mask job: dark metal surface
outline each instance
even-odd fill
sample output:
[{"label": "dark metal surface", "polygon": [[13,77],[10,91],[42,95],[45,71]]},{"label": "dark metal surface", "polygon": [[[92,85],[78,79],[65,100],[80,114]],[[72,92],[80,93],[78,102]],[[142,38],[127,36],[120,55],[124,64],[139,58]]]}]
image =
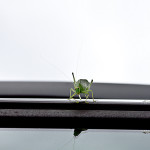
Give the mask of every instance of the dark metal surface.
[{"label": "dark metal surface", "polygon": [[[72,83],[58,82],[0,82],[0,127],[3,128],[82,128],[113,129],[150,129],[150,107],[149,102],[144,103],[140,104],[136,103],[129,104],[129,103],[124,104],[118,103],[114,104],[104,103],[91,103],[87,104],[83,103],[73,103],[66,100],[66,102],[56,101],[54,99],[50,102],[46,101],[32,101],[32,102],[24,100],[19,102],[17,98],[28,98],[26,99],[35,98],[68,98],[70,89],[73,85]],[[92,91],[93,89],[95,99],[120,99],[133,99],[135,102],[135,99],[150,99],[150,86],[148,85],[110,84],[96,83],[92,85]],[[7,102],[6,98],[14,98],[13,101],[9,100]]]},{"label": "dark metal surface", "polygon": [[[0,82],[0,97],[11,97],[34,98],[68,98],[69,96],[69,92],[71,87],[73,87],[73,83],[69,82]],[[150,85],[144,85],[124,84],[118,84],[100,83],[93,83],[91,87],[94,93],[94,98],[99,99],[97,98],[108,99],[150,99]],[[90,99],[91,97],[91,93],[89,97]]]},{"label": "dark metal surface", "polygon": [[80,104],[74,103],[64,103],[66,104],[60,103],[40,103],[10,102],[0,102],[0,127],[5,128],[76,128],[109,129],[150,129],[150,105],[144,105],[143,106],[137,105],[115,105],[103,104],[105,105],[97,104],[92,104],[78,103]]},{"label": "dark metal surface", "polygon": [[101,110],[103,111],[93,110],[88,111],[82,110],[30,110],[25,110],[17,109],[9,110],[11,109],[6,109],[4,110],[0,110],[0,118],[1,122],[0,127],[19,128],[85,128],[112,129],[150,129],[150,125],[149,120],[150,116],[150,112],[142,111],[138,112],[134,111],[117,111]]}]

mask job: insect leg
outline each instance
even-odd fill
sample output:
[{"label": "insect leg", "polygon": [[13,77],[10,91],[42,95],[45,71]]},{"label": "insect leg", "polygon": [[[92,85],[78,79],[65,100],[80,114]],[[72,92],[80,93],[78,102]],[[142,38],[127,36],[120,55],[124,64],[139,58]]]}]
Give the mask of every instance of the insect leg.
[{"label": "insect leg", "polygon": [[79,101],[77,101],[77,100],[73,98],[76,94],[76,93],[71,87],[70,92],[72,89],[75,93],[71,96],[70,97],[68,100],[73,99],[77,102],[75,103],[79,103]]},{"label": "insect leg", "polygon": [[70,98],[71,96],[71,92],[72,90],[75,94],[75,92],[71,87],[70,92]]},{"label": "insect leg", "polygon": [[72,99],[72,98],[75,99],[73,97],[77,94],[75,93],[69,98]]},{"label": "insect leg", "polygon": [[81,101],[81,97],[79,93],[79,97]]},{"label": "insect leg", "polygon": [[89,96],[89,93],[86,94],[88,95],[85,94],[86,99],[85,103],[88,103],[87,100]]},{"label": "insect leg", "polygon": [[[75,97],[76,93],[71,87],[70,92],[70,98],[68,100],[72,99],[74,95]],[[75,94],[71,95],[71,91],[75,92],[73,93]]]},{"label": "insect leg", "polygon": [[93,91],[91,90],[86,90],[89,91],[92,93],[93,102],[97,102],[94,100],[93,94]]}]

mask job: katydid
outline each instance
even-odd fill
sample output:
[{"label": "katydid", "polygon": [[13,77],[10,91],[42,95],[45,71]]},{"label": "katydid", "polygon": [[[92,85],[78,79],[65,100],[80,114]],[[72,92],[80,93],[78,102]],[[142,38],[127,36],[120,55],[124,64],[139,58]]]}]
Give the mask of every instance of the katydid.
[{"label": "katydid", "polygon": [[[92,98],[94,103],[95,101],[93,95],[93,91],[91,90],[90,89],[91,86],[93,82],[93,78],[90,83],[89,81],[88,83],[88,80],[84,79],[80,79],[76,82],[73,71],[72,74],[74,82],[73,85],[74,83],[74,89],[71,88],[70,91],[70,96],[69,101],[71,99],[75,99],[73,98],[75,95],[79,95],[79,99],[81,100],[81,96],[80,95],[81,93],[85,94],[86,100],[85,102],[87,102],[87,100],[89,96],[89,92],[91,92],[92,94]],[[71,92],[74,92],[72,96],[71,93]]]}]

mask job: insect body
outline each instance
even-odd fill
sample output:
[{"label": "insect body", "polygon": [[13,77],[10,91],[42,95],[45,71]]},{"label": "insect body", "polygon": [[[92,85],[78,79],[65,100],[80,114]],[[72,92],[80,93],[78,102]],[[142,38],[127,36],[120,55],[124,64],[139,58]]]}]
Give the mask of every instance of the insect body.
[{"label": "insect body", "polygon": [[[81,93],[85,94],[86,99],[85,103],[86,102],[89,96],[89,92],[91,92],[92,94],[93,102],[95,102],[93,95],[93,92],[94,91],[90,90],[90,88],[93,82],[93,81],[92,79],[90,83],[89,84],[88,80],[84,79],[80,79],[76,82],[74,75],[74,73],[72,73],[74,82],[74,89],[71,88],[70,91],[70,96],[69,101],[71,99],[75,99],[73,98],[75,95],[79,95],[80,101],[81,99],[80,93],[81,95]],[[72,95],[71,96],[71,91],[75,93]]]}]

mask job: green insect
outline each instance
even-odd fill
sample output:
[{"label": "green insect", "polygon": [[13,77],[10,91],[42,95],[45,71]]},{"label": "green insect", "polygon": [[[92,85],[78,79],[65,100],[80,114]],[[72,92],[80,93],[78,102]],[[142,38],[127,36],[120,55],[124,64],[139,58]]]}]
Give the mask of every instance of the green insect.
[{"label": "green insect", "polygon": [[[73,78],[74,82],[74,89],[71,88],[70,91],[70,96],[69,101],[71,99],[75,99],[73,98],[75,95],[79,95],[80,101],[81,99],[80,93],[81,95],[81,93],[85,94],[86,99],[85,103],[86,102],[89,96],[89,92],[91,92],[92,94],[92,98],[94,103],[95,101],[93,95],[93,91],[91,90],[90,89],[91,86],[93,82],[93,78],[89,84],[88,80],[84,79],[80,79],[76,82],[74,75],[74,73],[72,73]],[[74,92],[72,96],[71,93],[71,92]]]}]

